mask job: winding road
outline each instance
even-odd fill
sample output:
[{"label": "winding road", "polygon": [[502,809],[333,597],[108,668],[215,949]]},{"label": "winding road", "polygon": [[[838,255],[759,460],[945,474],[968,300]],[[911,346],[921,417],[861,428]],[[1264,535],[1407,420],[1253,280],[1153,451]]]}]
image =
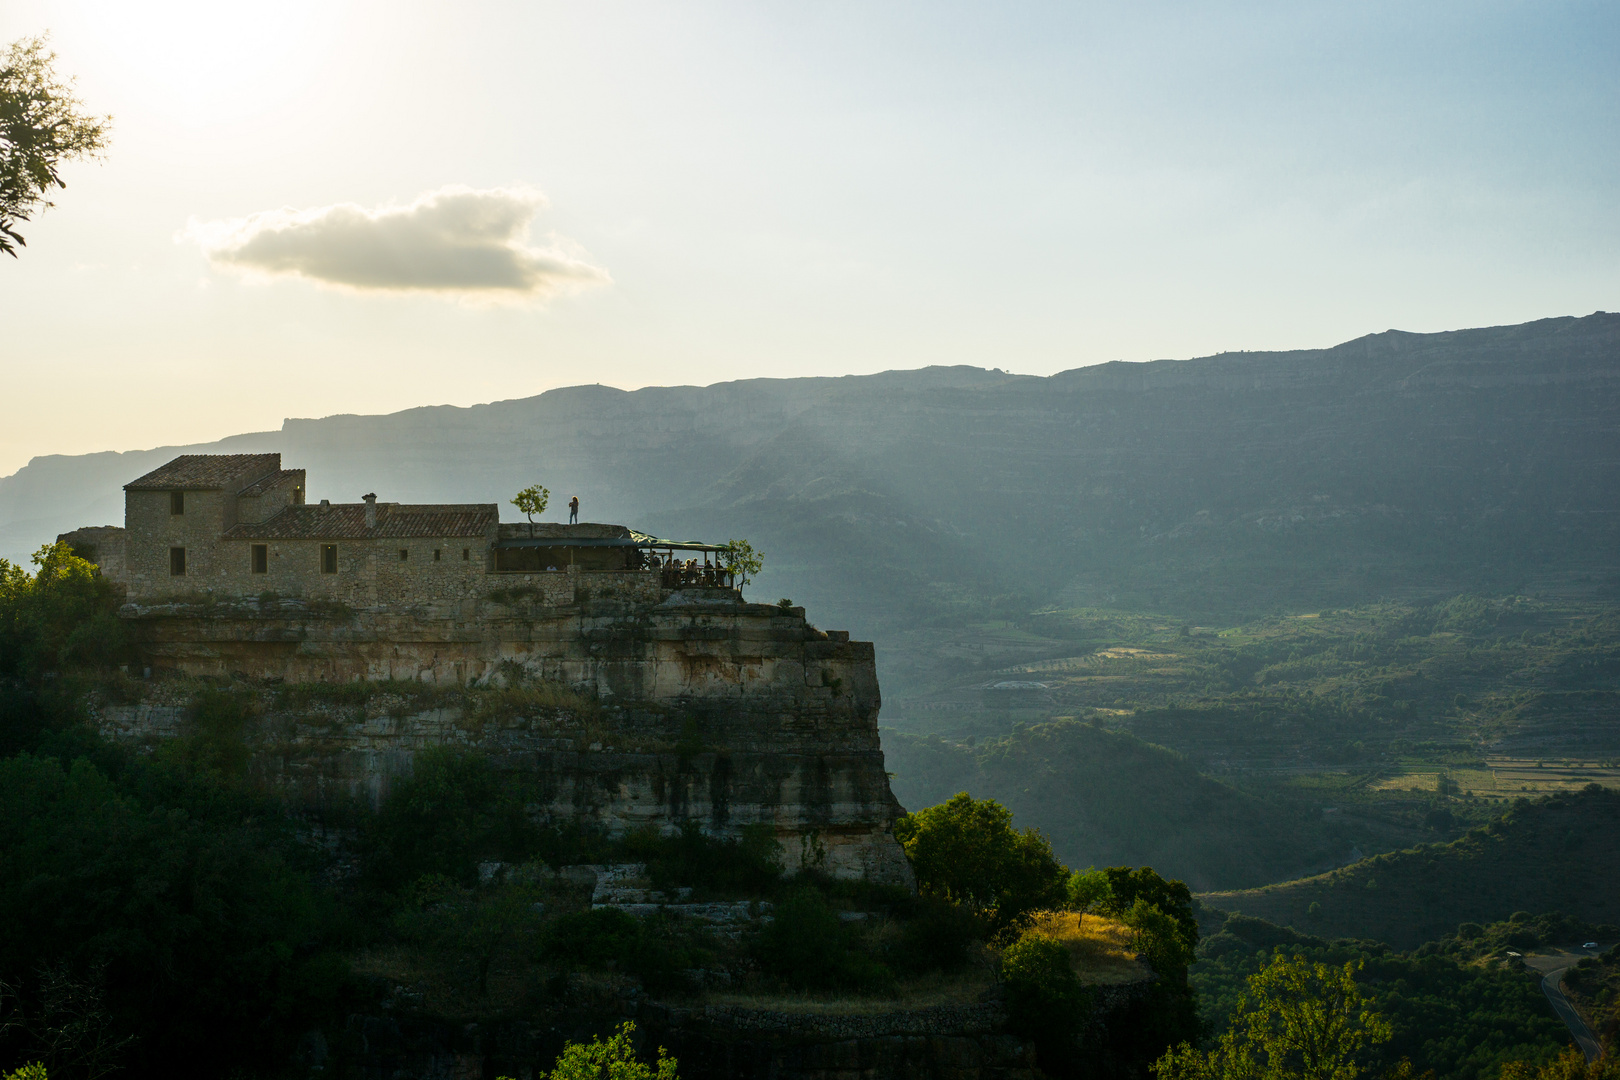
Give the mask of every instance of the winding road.
[{"label": "winding road", "polygon": [[1557,954],[1525,957],[1526,964],[1543,973],[1541,987],[1554,1011],[1565,1024],[1590,1065],[1601,1056],[1601,1047],[1594,1034],[1567,1000],[1560,985],[1563,974],[1578,960],[1584,957],[1586,953],[1561,952]]}]

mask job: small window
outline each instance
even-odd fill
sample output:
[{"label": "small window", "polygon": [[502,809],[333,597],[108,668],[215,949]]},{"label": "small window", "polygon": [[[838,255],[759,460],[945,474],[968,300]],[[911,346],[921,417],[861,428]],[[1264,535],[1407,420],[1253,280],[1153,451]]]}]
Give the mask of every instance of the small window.
[{"label": "small window", "polygon": [[464,548],[462,551],[462,561],[470,561],[470,549]]},{"label": "small window", "polygon": [[184,576],[186,572],[186,549],[182,547],[170,547],[170,570],[171,576]]},{"label": "small window", "polygon": [[170,494],[170,509],[171,515],[183,515],[184,511],[184,491],[172,491]]},{"label": "small window", "polygon": [[338,567],[338,549],[336,544],[322,544],[321,549],[321,573],[336,574]]},{"label": "small window", "polygon": [[409,553],[407,549],[399,549],[399,560],[402,562],[407,561]]},{"label": "small window", "polygon": [[266,574],[268,570],[268,546],[263,544],[255,544],[250,547],[251,555],[251,572],[257,574]]}]

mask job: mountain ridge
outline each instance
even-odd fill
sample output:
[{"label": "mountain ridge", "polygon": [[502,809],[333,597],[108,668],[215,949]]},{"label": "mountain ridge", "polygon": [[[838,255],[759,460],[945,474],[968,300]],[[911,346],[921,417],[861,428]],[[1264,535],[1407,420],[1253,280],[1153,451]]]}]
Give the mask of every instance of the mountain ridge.
[{"label": "mountain ridge", "polygon": [[704,387],[569,387],[477,406],[421,406],[391,414],[286,419],[281,428],[183,447],[38,458],[0,482],[0,552],[17,559],[65,529],[121,520],[121,484],[179,452],[280,450],[289,465],[309,469],[311,497],[348,501],[371,489],[392,501],[501,501],[534,481],[582,498],[587,518],[618,521],[666,535],[749,536],[768,557],[758,592],[797,597],[824,618],[881,642],[893,626],[924,624],[976,611],[1097,603],[1187,615],[1293,610],[1399,595],[1513,591],[1620,595],[1620,315],[1599,314],[1428,334],[1386,331],[1325,348],[1096,365],[1042,377],[957,365],[838,377],[744,380]]}]

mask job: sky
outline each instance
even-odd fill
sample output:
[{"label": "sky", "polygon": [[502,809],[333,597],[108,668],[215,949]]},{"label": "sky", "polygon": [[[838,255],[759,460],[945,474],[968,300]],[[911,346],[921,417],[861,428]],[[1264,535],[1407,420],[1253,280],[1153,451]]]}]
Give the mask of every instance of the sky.
[{"label": "sky", "polygon": [[69,164],[55,206],[22,228],[29,246],[0,268],[0,476],[38,455],[179,444],[280,427],[282,419],[511,399],[583,382],[632,387],[967,364],[1041,375],[1098,362],[1324,346],[1390,328],[1424,332],[1620,309],[1620,6],[1611,2],[1115,3],[513,3],[340,0],[3,1],[0,43],[44,32],[88,109],[115,118],[106,160]]}]

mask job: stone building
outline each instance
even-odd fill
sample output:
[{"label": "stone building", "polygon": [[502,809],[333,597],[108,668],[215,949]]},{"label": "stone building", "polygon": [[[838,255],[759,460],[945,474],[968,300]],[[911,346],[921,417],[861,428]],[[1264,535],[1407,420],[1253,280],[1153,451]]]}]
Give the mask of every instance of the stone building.
[{"label": "stone building", "polygon": [[[756,822],[773,824],[791,866],[812,862],[831,873],[906,884],[911,874],[890,829],[901,810],[889,789],[877,728],[880,699],[872,644],[810,626],[801,607],[748,603],[721,568],[717,544],[659,539],[618,525],[501,523],[494,504],[307,503],[304,471],[282,469],[280,455],[184,455],[126,485],[126,528],[64,534],[78,549],[110,553],[102,572],[128,589],[121,611],[151,673],[230,679],[243,686],[371,681],[384,693],[400,680],[444,686],[545,685],[586,708],[546,707],[493,724],[445,708],[414,714],[264,714],[254,745],[254,771],[297,803],[316,804],[335,797],[380,800],[422,747],[451,743],[481,750],[500,766],[538,775],[550,794],[538,813],[553,821],[589,822],[614,831],[646,825],[673,828],[690,819],[723,836]],[[148,743],[183,731],[184,705],[107,706],[103,727],[117,738]]]}]

